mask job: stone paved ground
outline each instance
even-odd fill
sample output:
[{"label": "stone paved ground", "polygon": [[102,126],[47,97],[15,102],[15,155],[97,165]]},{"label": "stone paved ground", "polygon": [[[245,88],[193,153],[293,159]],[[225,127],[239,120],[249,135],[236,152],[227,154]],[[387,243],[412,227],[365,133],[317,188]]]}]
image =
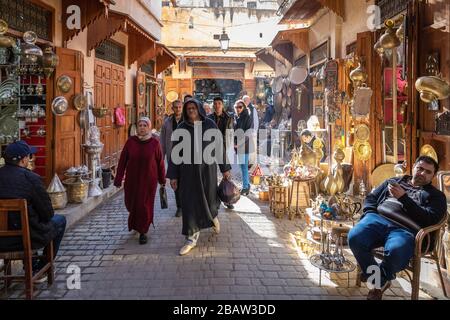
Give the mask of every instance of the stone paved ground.
[{"label": "stone paved ground", "polygon": [[[355,288],[353,280],[349,289],[345,280],[338,286],[324,275],[321,288],[318,284],[318,271],[310,265],[307,259],[295,249],[291,234],[298,230],[299,221],[277,220],[269,212],[267,206],[248,198],[242,198],[233,212],[222,207],[219,216],[221,223],[221,233],[214,237],[209,229],[202,232],[198,245],[188,256],[180,257],[178,252],[184,241],[181,231],[181,218],[174,218],[173,193],[168,189],[170,204],[169,210],[159,210],[159,199],[156,200],[155,229],[150,228],[148,245],[138,245],[137,235],[127,231],[127,213],[124,207],[122,193],[111,199],[67,231],[56,262],[57,272],[56,283],[49,291],[44,283],[38,286],[37,298],[42,299],[267,299],[364,299],[368,288]],[[68,290],[66,283],[68,265],[78,265],[81,269],[81,290]],[[406,299],[409,292],[409,284],[404,289],[398,281],[385,295],[385,299]],[[22,284],[15,284],[6,294],[1,290],[0,298],[23,298]],[[424,294],[421,298],[430,298]]]}]

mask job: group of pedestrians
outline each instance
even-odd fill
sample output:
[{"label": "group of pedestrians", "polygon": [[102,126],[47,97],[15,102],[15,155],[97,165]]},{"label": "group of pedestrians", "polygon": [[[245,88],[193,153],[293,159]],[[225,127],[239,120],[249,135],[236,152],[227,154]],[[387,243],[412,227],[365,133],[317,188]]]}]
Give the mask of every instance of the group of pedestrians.
[{"label": "group of pedestrians", "polygon": [[[172,115],[165,119],[159,139],[151,134],[151,120],[145,117],[139,118],[137,135],[129,138],[125,145],[120,158],[114,183],[116,187],[125,186],[125,204],[129,214],[128,226],[130,231],[134,230],[139,233],[139,243],[143,244],[147,243],[147,234],[154,217],[154,204],[157,187],[165,188],[166,179],[170,179],[170,186],[174,190],[177,208],[175,216],[182,217],[182,233],[187,239],[179,254],[184,255],[190,252],[197,244],[201,229],[213,228],[216,233],[220,233],[220,224],[218,214],[221,202],[218,196],[218,167],[223,179],[227,180],[231,178],[230,153],[226,151],[231,146],[236,154],[242,173],[243,180],[242,195],[248,195],[250,191],[249,170],[249,155],[255,148],[256,136],[251,130],[257,127],[258,117],[249,97],[245,96],[235,103],[236,119],[225,111],[223,98],[215,97],[212,110],[208,116],[202,103],[188,95],[183,102],[177,100],[172,103]],[[219,131],[222,143],[219,147],[216,140],[197,143],[194,134],[201,134],[202,138],[206,132],[211,129]],[[215,161],[210,161],[202,156],[199,163],[198,154],[202,155],[212,144],[219,148],[213,155]],[[242,129],[245,134],[235,137],[234,131]],[[189,138],[186,142],[180,131],[187,134]],[[234,205],[225,203],[228,209],[234,209]],[[179,156],[182,160],[174,161],[173,156]],[[197,127],[201,128],[201,132],[195,132]],[[167,160],[168,167],[166,173],[165,160]],[[182,148],[177,148],[177,144],[182,144]]]}]

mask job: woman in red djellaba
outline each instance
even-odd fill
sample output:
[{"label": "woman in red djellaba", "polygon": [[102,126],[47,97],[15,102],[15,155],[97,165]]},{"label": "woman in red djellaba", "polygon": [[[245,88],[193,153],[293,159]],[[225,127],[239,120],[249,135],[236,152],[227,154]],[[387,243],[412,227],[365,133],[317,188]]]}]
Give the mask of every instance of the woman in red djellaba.
[{"label": "woman in red djellaba", "polygon": [[143,244],[147,243],[147,233],[151,224],[153,223],[155,194],[156,194],[158,182],[163,187],[166,181],[165,174],[165,166],[159,141],[151,135],[151,120],[146,117],[141,117],[138,122],[137,136],[130,137],[123,148],[119,162],[117,172],[114,182],[115,187],[121,187],[124,175],[125,175],[124,189],[125,193],[125,204],[129,214],[128,225],[129,231],[134,230],[140,234],[139,243]]}]

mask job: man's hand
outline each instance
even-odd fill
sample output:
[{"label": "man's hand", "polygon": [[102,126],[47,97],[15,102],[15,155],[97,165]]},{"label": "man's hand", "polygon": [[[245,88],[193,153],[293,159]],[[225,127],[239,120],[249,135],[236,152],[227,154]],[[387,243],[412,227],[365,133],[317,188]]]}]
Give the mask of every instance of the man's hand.
[{"label": "man's hand", "polygon": [[177,179],[172,179],[171,181],[170,179],[170,184],[173,190],[176,191],[176,190],[178,186],[177,187],[178,182]]},{"label": "man's hand", "polygon": [[406,191],[397,183],[393,183],[388,185],[389,193],[390,191],[391,195],[397,199],[401,198],[402,196],[406,194]]},{"label": "man's hand", "polygon": [[223,173],[223,177],[225,180],[229,180],[231,178],[231,174],[230,170],[228,171],[227,171]]}]

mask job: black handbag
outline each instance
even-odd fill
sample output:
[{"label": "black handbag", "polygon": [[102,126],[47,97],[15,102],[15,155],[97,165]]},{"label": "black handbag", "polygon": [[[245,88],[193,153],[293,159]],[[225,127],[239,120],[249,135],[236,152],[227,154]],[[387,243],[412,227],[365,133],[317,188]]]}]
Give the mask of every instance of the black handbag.
[{"label": "black handbag", "polygon": [[[409,217],[403,206],[401,202],[394,198],[388,198],[377,207],[377,212],[381,215],[399,225],[414,232],[414,234],[417,234],[419,230],[424,229]],[[434,238],[427,234],[422,243],[422,252],[430,252],[434,247],[435,243]]]},{"label": "black handbag", "polygon": [[161,186],[159,190],[160,196],[161,209],[167,209],[168,207],[167,193],[166,190],[165,186]]},{"label": "black handbag", "polygon": [[406,211],[405,211],[401,202],[394,198],[388,198],[380,204],[377,208],[377,212],[381,215],[390,220],[400,225],[405,228],[409,229],[417,233],[422,227],[409,217]]}]

